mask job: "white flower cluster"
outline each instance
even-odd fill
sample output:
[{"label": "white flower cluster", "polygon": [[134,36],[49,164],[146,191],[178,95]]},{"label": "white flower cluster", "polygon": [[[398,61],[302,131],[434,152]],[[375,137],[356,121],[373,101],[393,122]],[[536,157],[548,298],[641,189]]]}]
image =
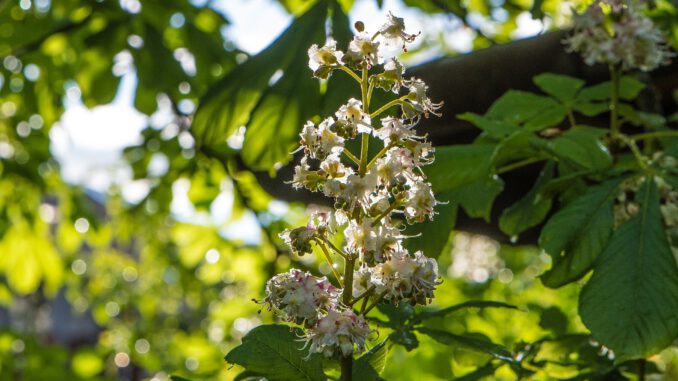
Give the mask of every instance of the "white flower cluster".
[{"label": "white flower cluster", "polygon": [[326,311],[336,308],[340,291],[328,281],[326,277],[319,278],[297,269],[293,269],[286,273],[278,274],[267,282],[265,303],[269,305],[269,310],[273,308],[284,313],[287,320],[298,324],[313,325],[318,321],[319,311]]},{"label": "white flower cluster", "polygon": [[[635,200],[636,195],[644,180],[641,176],[624,181],[621,186],[621,190],[615,201],[614,212],[615,225],[619,225],[627,221],[634,216],[640,211],[640,206]],[[655,175],[654,180],[658,188],[660,199],[660,210],[666,227],[670,234],[674,234],[678,236],[678,190],[668,183],[661,177]],[[678,166],[678,160],[675,158],[662,152],[657,152],[653,158],[653,163],[662,170],[674,171]]]},{"label": "white flower cluster", "polygon": [[579,52],[583,56],[586,63],[590,65],[601,63],[619,66],[624,70],[637,69],[645,71],[651,71],[661,65],[668,64],[673,55],[660,32],[649,17],[644,14],[645,6],[644,2],[640,0],[596,0],[581,14],[576,14],[574,20],[574,33],[565,40],[568,50]]},{"label": "white flower cluster", "polygon": [[[433,218],[437,201],[421,167],[432,162],[434,149],[424,136],[417,135],[414,127],[422,116],[437,115],[441,105],[428,99],[426,84],[418,78],[403,79],[404,67],[396,58],[389,60],[380,69],[376,66],[383,64],[379,45],[405,44],[413,41],[417,35],[405,33],[404,20],[389,13],[387,22],[371,37],[357,24],[359,32],[350,43],[346,52],[338,50],[336,42],[330,38],[322,47],[314,45],[308,50],[309,66],[317,78],[327,78],[335,70],[343,71],[360,84],[362,99],[350,99],[331,116],[317,124],[310,121],[304,125],[300,134],[300,149],[304,154],[295,171],[291,186],[322,193],[334,201],[334,211],[315,213],[306,226],[284,231],[281,236],[294,254],[303,255],[319,249],[333,267],[332,255],[344,260],[344,275],[334,273],[338,286],[332,286],[326,278],[317,278],[298,270],[276,276],[268,282],[265,303],[284,313],[289,321],[304,325],[311,352],[346,357],[364,350],[365,342],[371,331],[364,317],[376,305],[381,302],[423,304],[429,303],[439,282],[437,262],[420,252],[410,254],[403,245],[405,225]],[[403,95],[370,112],[370,102],[373,90],[378,89]],[[350,140],[359,139],[360,153],[349,151]],[[343,234],[344,245],[332,244],[336,234]],[[377,141],[379,152],[375,154],[367,147]]]}]

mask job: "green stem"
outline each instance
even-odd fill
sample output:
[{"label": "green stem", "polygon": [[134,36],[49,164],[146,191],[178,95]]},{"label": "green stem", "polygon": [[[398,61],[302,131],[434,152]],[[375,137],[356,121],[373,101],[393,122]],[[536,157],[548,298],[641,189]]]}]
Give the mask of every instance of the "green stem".
[{"label": "green stem", "polygon": [[362,313],[363,315],[367,315],[377,304],[381,302],[386,293],[386,291],[380,293],[375,299],[373,303],[368,306]]},{"label": "green stem", "polygon": [[548,159],[545,157],[535,157],[529,158],[498,168],[500,169],[495,170],[495,174],[500,174],[508,172],[537,162],[542,161]]},{"label": "green stem", "polygon": [[654,132],[650,132],[631,135],[630,134],[629,138],[635,141],[639,140],[656,138],[667,137],[678,137],[678,131],[656,131]]},{"label": "green stem", "polygon": [[339,274],[334,265],[334,261],[333,261],[329,252],[324,244],[324,242],[320,240],[315,240],[318,245],[321,249],[338,283],[340,287],[344,287],[343,286],[340,274]]},{"label": "green stem", "polygon": [[391,107],[398,105],[407,97],[405,96],[398,98],[391,101],[387,103],[372,113],[370,114],[370,118],[373,118],[379,115]]},{"label": "green stem", "polygon": [[638,363],[638,381],[645,381],[645,373],[646,363],[646,359],[640,359]]},{"label": "green stem", "polygon": [[384,155],[389,149],[393,147],[393,145],[389,144],[381,149],[369,162],[366,169],[368,171],[371,167],[376,161],[378,159]]},{"label": "green stem", "polygon": [[610,107],[611,113],[610,128],[612,140],[617,140],[619,137],[618,110],[619,106],[619,96],[620,76],[620,72],[618,67],[611,65],[610,68],[611,79],[612,85]]},{"label": "green stem", "polygon": [[377,225],[381,219],[390,214],[395,208],[399,206],[399,203],[395,200],[385,211],[378,215],[372,223],[371,226],[373,227]]},{"label": "green stem", "polygon": [[344,252],[339,249],[330,241],[326,238],[323,238],[324,242],[334,251],[345,259],[347,258],[347,256]]},{"label": "green stem", "polygon": [[350,304],[350,306],[353,306],[354,304],[362,299],[373,291],[376,286],[372,285],[370,287],[357,297],[352,300]]},{"label": "green stem", "polygon": [[352,381],[352,376],[353,360],[352,356],[347,356],[349,357],[342,357],[341,362],[341,380],[344,381]]},{"label": "green stem", "polygon": [[572,110],[568,109],[567,114],[568,119],[571,126],[571,127],[575,127],[576,125],[576,121],[572,112]]},{"label": "green stem", "polygon": [[642,169],[647,169],[648,165],[645,156],[641,152],[634,140],[624,135],[619,135],[620,140],[629,147],[637,161],[639,165]]},{"label": "green stem", "polygon": [[340,69],[348,74],[353,78],[359,83],[361,83],[361,79],[354,71],[347,67],[343,65],[338,65],[339,69]]},{"label": "green stem", "polygon": [[368,110],[371,102],[372,95],[375,85],[375,81],[371,81],[370,79],[369,83],[369,87],[367,93],[367,106]]},{"label": "green stem", "polygon": [[346,148],[342,151],[349,159],[355,163],[355,164],[360,165],[360,159],[358,158],[354,155]]}]

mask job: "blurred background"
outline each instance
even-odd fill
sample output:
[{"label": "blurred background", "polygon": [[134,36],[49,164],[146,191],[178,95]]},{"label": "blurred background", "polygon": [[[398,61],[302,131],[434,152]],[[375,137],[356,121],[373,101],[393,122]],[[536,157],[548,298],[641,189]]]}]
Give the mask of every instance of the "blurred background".
[{"label": "blurred background", "polygon": [[[336,108],[306,69],[306,49],[313,43],[323,44],[326,28],[341,40],[360,19],[370,31],[380,26],[389,10],[406,20],[407,29],[422,35],[401,59],[424,77],[440,58],[451,57],[462,63],[478,49],[495,49],[512,41],[567,28],[578,1],[552,0],[329,0],[332,24],[325,24],[325,15],[304,17],[307,12],[316,12],[315,0],[0,0],[0,380],[166,380],[171,373],[198,380],[231,380],[239,373],[222,359],[252,327],[274,318],[251,299],[261,298],[267,278],[290,267],[317,268],[315,256],[292,257],[277,236],[285,228],[305,225],[308,208],[318,201],[285,185],[292,175],[284,170],[303,120]],[[440,230],[435,237],[443,279],[434,304],[444,306],[472,299],[498,300],[521,306],[519,311],[462,312],[438,324],[484,335],[507,346],[523,348],[544,338],[569,335],[575,347],[553,349],[543,357],[557,359],[590,344],[576,315],[576,284],[557,290],[545,289],[536,278],[548,265],[548,258],[526,240],[511,245],[493,230],[472,225],[471,232]],[[490,357],[422,339],[416,352],[394,348],[384,379],[445,380],[474,371]],[[535,379],[575,376],[581,369],[547,360]],[[475,81],[441,88],[435,81],[429,83],[438,100],[464,96],[463,90],[484,85]],[[656,19],[676,18],[675,6],[663,2]],[[661,355],[669,373],[678,354],[671,349]],[[468,110],[446,108],[447,119]],[[513,379],[508,368],[492,379]],[[484,96],[487,105],[500,94]],[[599,348],[591,352],[605,361]],[[548,43],[559,45],[559,37]]]}]

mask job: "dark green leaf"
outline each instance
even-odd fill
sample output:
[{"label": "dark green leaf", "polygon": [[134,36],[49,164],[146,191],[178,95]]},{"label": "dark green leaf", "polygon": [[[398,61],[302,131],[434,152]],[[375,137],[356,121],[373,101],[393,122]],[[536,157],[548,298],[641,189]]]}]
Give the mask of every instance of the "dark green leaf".
[{"label": "dark green leaf", "polygon": [[503,138],[519,130],[517,125],[499,120],[493,120],[477,114],[468,112],[456,116],[457,118],[468,121],[480,129],[486,132],[490,137],[497,138]]},{"label": "dark green leaf", "polygon": [[[612,85],[610,81],[608,81],[589,87],[582,90],[577,97],[577,100],[582,101],[596,101],[607,100],[611,98]],[[631,100],[636,98],[640,92],[645,88],[645,84],[631,77],[625,76],[620,79],[619,96],[621,100]]]},{"label": "dark green leaf", "polygon": [[495,199],[504,189],[504,183],[502,179],[498,177],[488,177],[463,186],[449,193],[449,198],[450,202],[457,202],[471,218],[482,218],[489,223],[490,217],[491,209]]},{"label": "dark green leaf", "polygon": [[552,198],[542,192],[543,186],[553,178],[555,164],[550,160],[542,171],[533,188],[521,199],[503,211],[499,221],[500,228],[503,232],[512,237],[540,223],[546,216],[552,205]]},{"label": "dark green leaf", "polygon": [[490,108],[485,116],[489,118],[519,124],[524,123],[538,116],[549,109],[556,108],[560,106],[557,102],[550,98],[523,91],[510,90],[497,100]]},{"label": "dark green leaf", "polygon": [[[288,122],[307,114],[311,110],[304,108],[300,109],[302,100],[309,96],[299,97],[301,93],[281,93],[293,89],[304,91],[312,80],[310,71],[302,73],[299,61],[303,60],[302,68],[306,67],[306,56],[298,52],[305,52],[312,43],[322,43],[327,7],[326,2],[320,2],[296,20],[292,24],[279,38],[263,51],[235,68],[225,77],[213,86],[201,100],[192,125],[192,131],[199,144],[214,146],[219,145],[239,127],[247,124],[252,119],[257,119],[258,129],[275,125],[265,118],[272,118],[280,122]],[[276,89],[267,92],[269,80],[277,70],[283,70],[283,76],[276,85]],[[268,159],[260,156],[258,151],[261,147],[250,147],[250,159]],[[285,100],[279,98],[283,96],[287,98],[296,98],[289,101],[289,109],[285,109]],[[289,141],[273,141],[269,144],[289,145]],[[282,110],[286,112],[286,116],[278,118],[276,113]],[[272,112],[261,105],[276,107]],[[297,79],[303,82],[297,87],[293,84]],[[295,126],[283,126],[289,130],[301,127]],[[255,109],[262,111],[262,116],[251,115],[259,112]],[[275,156],[279,154],[282,147],[278,147]],[[270,95],[270,100],[262,99]],[[286,131],[285,137],[290,134]]]},{"label": "dark green leaf", "polygon": [[171,375],[170,378],[170,380],[175,381],[190,381],[190,380],[179,376]]},{"label": "dark green leaf", "polygon": [[438,330],[422,327],[418,327],[417,331],[427,335],[437,341],[443,344],[468,349],[479,352],[488,354],[500,360],[512,363],[515,362],[513,355],[508,349],[500,345],[487,340],[469,336],[456,335],[445,331]]},{"label": "dark green leaf", "polygon": [[407,329],[400,329],[395,331],[389,335],[389,340],[396,344],[401,345],[409,352],[410,351],[417,348],[419,346],[419,342],[415,334],[411,330]]},{"label": "dark green leaf", "polygon": [[436,159],[434,163],[424,168],[429,180],[432,184],[435,192],[444,192],[456,189],[464,185],[467,185],[486,178],[490,177],[490,160],[495,147],[494,145],[467,145],[445,146],[436,148]]},{"label": "dark green leaf", "polygon": [[576,280],[583,276],[591,267],[605,247],[612,232],[614,222],[612,206],[618,193],[617,189],[622,179],[615,179],[594,187],[589,188],[585,193],[558,211],[546,224],[542,230],[539,240],[539,244],[552,258],[553,265],[549,271],[542,275],[542,282],[549,287],[559,287]]},{"label": "dark green leaf", "polygon": [[388,355],[390,349],[390,345],[387,345],[388,340],[384,340],[372,348],[370,350],[355,361],[352,372],[354,381],[374,381],[381,380],[379,376],[385,368]]},{"label": "dark green leaf", "polygon": [[580,312],[583,322],[591,331],[594,338],[614,351],[618,363],[628,360],[646,358],[660,351],[672,343],[678,335],[678,269],[664,230],[659,204],[659,193],[653,178],[649,177],[638,192],[635,201],[640,204],[639,213],[621,226],[614,234],[604,252],[596,263],[593,275],[580,294]]},{"label": "dark green leaf", "polygon": [[492,363],[493,362],[488,362],[488,363],[477,369],[460,377],[457,377],[453,380],[458,381],[472,381],[487,380],[487,377],[493,375],[496,370],[499,366]]},{"label": "dark green leaf", "polygon": [[283,325],[262,325],[251,330],[243,339],[242,344],[229,352],[225,358],[229,363],[238,364],[249,370],[265,377],[272,381],[317,380],[326,380],[323,372],[321,356],[317,354],[308,355],[306,351],[302,350],[303,344],[299,341],[300,331]]},{"label": "dark green leaf", "polygon": [[602,170],[612,166],[612,158],[606,146],[599,139],[608,132],[603,129],[582,126],[570,129],[561,136],[551,141],[549,145],[555,155],[562,159],[575,163],[583,168],[595,170]]},{"label": "dark green leaf", "polygon": [[550,73],[545,73],[534,77],[533,81],[538,87],[546,93],[566,104],[572,102],[575,98],[579,90],[584,86],[585,82],[577,78],[568,76]]}]

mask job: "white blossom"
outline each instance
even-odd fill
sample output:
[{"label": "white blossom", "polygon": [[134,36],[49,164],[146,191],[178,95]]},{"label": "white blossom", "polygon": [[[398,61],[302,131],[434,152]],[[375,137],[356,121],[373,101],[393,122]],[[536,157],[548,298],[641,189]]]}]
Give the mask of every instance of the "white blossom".
[{"label": "white blossom", "polygon": [[313,70],[316,76],[322,78],[326,78],[334,67],[340,64],[343,56],[341,51],[336,50],[336,42],[333,38],[328,38],[324,46],[319,48],[316,44],[312,45],[308,50],[309,62],[308,64],[310,69]]},{"label": "white blossom", "polygon": [[407,193],[407,198],[405,208],[405,214],[408,220],[422,222],[427,218],[432,219],[434,214],[434,208],[437,202],[436,201],[432,190],[430,184],[423,182],[416,182]]},{"label": "white blossom", "polygon": [[426,304],[433,296],[433,292],[439,283],[438,267],[435,259],[424,256],[422,252],[417,251],[412,258],[405,249],[394,253],[388,261],[375,266],[374,273],[375,283],[380,285],[383,289],[385,293],[385,299],[392,301],[396,304],[401,300],[408,299],[415,303]]},{"label": "white blossom", "polygon": [[338,119],[347,123],[350,128],[362,133],[371,133],[372,129],[370,116],[363,111],[363,106],[361,101],[351,98],[347,104],[341,106],[339,110],[334,114]]},{"label": "white blossom", "polygon": [[379,30],[379,32],[384,39],[384,43],[387,45],[401,45],[405,51],[407,50],[405,44],[413,42],[418,35],[412,34],[405,33],[405,26],[404,19],[395,16],[389,11],[387,21]]},{"label": "white blossom", "polygon": [[353,38],[349,45],[347,52],[344,56],[343,60],[347,65],[354,66],[359,66],[364,63],[368,65],[368,67],[374,66],[380,62],[379,49],[379,42],[373,40],[370,36],[365,33],[360,33]]},{"label": "white blossom", "polygon": [[265,303],[269,305],[269,309],[274,308],[283,313],[288,320],[300,324],[314,324],[322,311],[330,309],[337,305],[341,290],[335,287],[324,277],[316,277],[307,272],[292,268],[289,272],[276,275],[267,282]]},{"label": "white blossom", "polygon": [[366,340],[372,331],[367,322],[362,316],[356,315],[352,309],[346,309],[342,310],[334,309],[330,309],[328,313],[319,319],[312,327],[307,330],[307,339],[310,344],[310,353],[321,353],[327,357],[332,357],[340,355],[345,357],[361,353],[365,350],[365,344]]},{"label": "white blossom", "polygon": [[[590,65],[601,63],[621,66],[622,70],[639,69],[645,71],[651,71],[661,65],[668,64],[673,54],[669,49],[661,33],[654,24],[651,19],[644,14],[644,4],[638,1],[620,0],[596,0],[583,13],[574,15],[574,33],[568,37],[564,41],[569,51],[579,52],[583,57],[585,62]],[[604,11],[602,7],[610,7],[609,15]]]},{"label": "white blossom", "polygon": [[407,99],[410,102],[402,107],[405,114],[406,118],[413,118],[422,113],[426,118],[431,114],[438,116],[442,115],[437,112],[442,106],[442,103],[435,103],[431,101],[427,94],[428,86],[421,79],[411,78],[406,84],[410,92],[409,93]]},{"label": "white blossom", "polygon": [[416,124],[407,124],[401,119],[393,117],[386,117],[381,120],[382,124],[381,128],[375,130],[374,135],[384,141],[385,146],[391,145],[392,143],[406,140],[410,140],[414,138],[418,138],[412,129]]}]

